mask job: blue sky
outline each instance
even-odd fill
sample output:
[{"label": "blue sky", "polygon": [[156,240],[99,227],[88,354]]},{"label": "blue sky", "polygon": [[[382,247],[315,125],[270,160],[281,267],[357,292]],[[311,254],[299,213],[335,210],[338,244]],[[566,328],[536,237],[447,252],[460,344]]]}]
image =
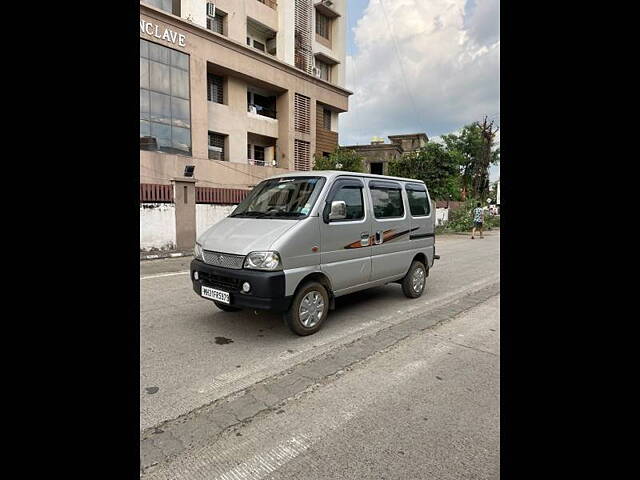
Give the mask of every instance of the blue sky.
[{"label": "blue sky", "polygon": [[[426,132],[430,139],[437,140],[440,135],[457,131],[463,126],[486,116],[500,124],[499,73],[500,43],[499,0],[381,0],[347,0],[347,88],[353,91],[348,112],[340,116],[340,144],[345,145],[369,142],[372,136],[386,137],[391,134]],[[490,179],[495,180],[499,175],[499,167],[492,167]]]}]

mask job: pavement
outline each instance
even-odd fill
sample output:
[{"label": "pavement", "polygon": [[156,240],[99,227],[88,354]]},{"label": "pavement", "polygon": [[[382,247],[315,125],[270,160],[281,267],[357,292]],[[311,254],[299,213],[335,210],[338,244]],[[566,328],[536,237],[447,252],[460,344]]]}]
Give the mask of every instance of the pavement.
[{"label": "pavement", "polygon": [[[426,472],[439,478],[497,478],[498,453],[499,377],[499,232],[489,232],[480,242],[457,236],[438,236],[437,253],[442,256],[431,271],[423,298],[407,300],[395,284],[339,298],[322,331],[309,337],[292,336],[276,314],[224,313],[192,291],[187,270],[190,257],[141,262],[141,466],[144,478],[214,478],[247,462],[243,475],[237,472],[219,478],[426,478]],[[402,455],[403,475],[396,474],[395,456]],[[420,442],[409,442],[400,453],[392,449],[414,436]],[[344,430],[345,424],[354,425],[362,421],[361,430]],[[331,450],[326,463],[315,460]],[[426,419],[416,423],[417,408]],[[310,465],[308,452],[317,450]],[[340,409],[350,403],[356,410]],[[289,428],[277,423],[289,421]],[[343,390],[334,390],[345,381]],[[299,406],[311,401],[309,408]]]}]

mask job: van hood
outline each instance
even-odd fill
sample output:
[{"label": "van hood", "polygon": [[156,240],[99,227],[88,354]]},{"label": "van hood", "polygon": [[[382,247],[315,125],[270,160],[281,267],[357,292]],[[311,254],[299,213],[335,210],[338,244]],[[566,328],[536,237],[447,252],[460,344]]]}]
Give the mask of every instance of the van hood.
[{"label": "van hood", "polygon": [[245,255],[251,252],[269,250],[272,244],[283,234],[297,224],[297,220],[247,218],[232,218],[228,217],[213,225],[199,237],[198,242],[204,250],[241,255]]}]

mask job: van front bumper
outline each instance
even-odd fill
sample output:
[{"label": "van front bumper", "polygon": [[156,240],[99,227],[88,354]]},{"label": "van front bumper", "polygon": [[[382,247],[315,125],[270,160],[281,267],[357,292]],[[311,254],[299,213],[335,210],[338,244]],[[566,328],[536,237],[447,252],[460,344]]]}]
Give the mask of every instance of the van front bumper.
[{"label": "van front bumper", "polygon": [[[240,269],[242,270],[223,268],[210,265],[195,259],[190,264],[190,275],[195,293],[201,296],[201,286],[205,286],[230,293],[230,306],[247,309],[266,310],[278,312],[288,311],[292,301],[292,297],[285,297],[285,276],[283,271],[271,272]],[[248,282],[252,288],[247,294],[242,291],[243,282]],[[194,274],[197,270],[199,279],[195,281]]]}]

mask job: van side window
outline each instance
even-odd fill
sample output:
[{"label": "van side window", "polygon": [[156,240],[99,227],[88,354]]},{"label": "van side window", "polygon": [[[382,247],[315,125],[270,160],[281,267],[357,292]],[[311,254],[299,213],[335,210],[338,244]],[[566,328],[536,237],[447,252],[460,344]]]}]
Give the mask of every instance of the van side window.
[{"label": "van side window", "polygon": [[427,195],[426,191],[422,191],[414,190],[407,189],[407,195],[411,213],[412,216],[426,216],[430,214],[430,205],[427,199]]},{"label": "van side window", "polygon": [[364,209],[362,187],[352,186],[343,186],[335,194],[332,200],[335,201],[344,201],[346,205],[346,216],[345,220],[358,220],[364,218]]},{"label": "van side window", "polygon": [[404,207],[400,188],[396,188],[376,186],[370,186],[371,198],[372,196],[374,214],[376,218],[402,217],[404,214]]}]

